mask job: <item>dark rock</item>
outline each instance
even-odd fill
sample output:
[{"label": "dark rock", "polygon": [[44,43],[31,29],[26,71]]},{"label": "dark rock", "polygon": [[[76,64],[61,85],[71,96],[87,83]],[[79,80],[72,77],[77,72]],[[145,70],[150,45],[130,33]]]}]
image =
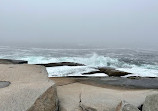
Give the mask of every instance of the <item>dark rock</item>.
[{"label": "dark rock", "polygon": [[103,73],[100,71],[91,71],[93,72],[83,73],[81,74],[83,75],[89,75],[99,73]]},{"label": "dark rock", "polygon": [[41,64],[35,64],[37,65],[41,65],[47,67],[51,67],[64,66],[84,66],[86,65],[82,64],[71,62],[58,62],[60,63],[55,63]]},{"label": "dark rock", "polygon": [[119,77],[87,77],[87,79],[86,77],[84,81],[81,77],[82,81],[81,82],[86,84],[89,83],[93,84],[94,85],[98,85],[103,87],[107,87],[108,84],[110,87],[112,86],[116,86],[126,88],[132,88],[147,89],[158,89],[158,78],[143,78],[143,77],[139,79],[131,79]]},{"label": "dark rock", "polygon": [[99,67],[98,70],[101,70],[99,71],[107,73],[113,70],[115,70],[115,68],[109,67]]},{"label": "dark rock", "polygon": [[144,104],[141,105],[137,108],[141,111],[142,111],[143,105]]},{"label": "dark rock", "polygon": [[132,74],[127,72],[117,70],[113,68],[109,67],[99,67],[98,70],[100,70],[101,73],[105,73],[106,74],[109,76],[114,76],[118,77],[123,76],[130,74]]},{"label": "dark rock", "polygon": [[130,74],[132,74],[127,72],[115,70],[111,70],[110,72],[107,72],[107,75],[112,76],[121,77],[119,76],[124,76]]},{"label": "dark rock", "polygon": [[143,106],[143,110],[141,111],[158,111],[158,94],[152,94],[154,95],[150,95],[146,97],[145,102]]},{"label": "dark rock", "polygon": [[117,70],[113,68],[109,67],[100,67],[98,68],[94,68],[97,70],[95,71],[90,72],[81,74],[84,75],[91,74],[100,73],[104,73],[108,75],[109,76],[114,76],[118,77],[123,76],[130,74],[132,74],[127,72]]},{"label": "dark rock", "polygon": [[138,80],[142,78],[139,76],[131,76],[126,78],[131,79],[137,79]]},{"label": "dark rock", "polygon": [[140,111],[138,108],[130,104],[125,101],[123,101],[117,106],[116,111]]},{"label": "dark rock", "polygon": [[0,59],[0,64],[27,64],[29,62],[27,61],[21,60],[17,60],[5,59]]},{"label": "dark rock", "polygon": [[6,81],[0,81],[0,88],[8,87],[10,84],[10,82]]}]

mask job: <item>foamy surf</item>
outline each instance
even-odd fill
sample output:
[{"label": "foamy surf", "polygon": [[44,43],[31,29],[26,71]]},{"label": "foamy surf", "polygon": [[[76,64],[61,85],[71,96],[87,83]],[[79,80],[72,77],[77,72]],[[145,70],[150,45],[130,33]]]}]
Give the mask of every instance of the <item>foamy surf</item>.
[{"label": "foamy surf", "polygon": [[[24,60],[28,61],[29,64],[42,64],[47,63],[68,62],[73,62],[83,64],[87,66],[82,66],[70,67],[66,66],[58,67],[47,68],[49,75],[47,76],[51,77],[72,76],[82,76],[82,73],[85,73],[96,70],[95,68],[100,67],[112,67],[118,70],[129,72],[134,74],[124,76],[126,77],[131,76],[152,77],[158,77],[158,61],[155,61],[158,59],[157,56],[158,55],[156,52],[148,51],[129,50],[129,49],[125,50],[125,49],[96,49],[66,49],[46,49],[34,48],[30,49],[26,48],[18,48],[4,47],[0,47],[0,58],[11,59],[15,59]],[[102,74],[98,73],[100,74],[84,75],[85,76],[107,76],[106,74]]]},{"label": "foamy surf", "polygon": [[82,73],[86,73],[89,72],[94,71],[96,70],[87,66],[77,66],[71,67],[73,66],[69,67],[71,66],[62,66],[60,67],[48,67],[47,70],[49,74],[49,77],[55,77],[59,76],[57,77],[68,76],[82,76]]},{"label": "foamy surf", "polygon": [[[158,70],[157,66],[145,64],[140,65],[142,66],[133,65],[135,64],[130,64],[117,60],[119,59],[107,57],[97,55],[97,54],[92,55],[94,56],[86,57],[66,57],[54,58],[36,57],[30,57],[20,58],[20,59],[29,61],[30,64],[47,63],[65,62],[74,62],[84,64],[87,66],[79,66],[71,67],[65,66],[59,67],[47,68],[48,74],[49,72],[49,77],[53,77],[72,76],[82,76],[82,73],[86,73],[88,72],[95,71],[94,68],[101,67],[112,67],[118,69],[116,70],[124,71],[128,72],[133,73],[133,74],[125,76],[125,77],[132,76],[151,77],[158,77]],[[86,76],[107,76],[104,74],[105,75],[98,74],[94,74],[92,75],[83,75]]]}]

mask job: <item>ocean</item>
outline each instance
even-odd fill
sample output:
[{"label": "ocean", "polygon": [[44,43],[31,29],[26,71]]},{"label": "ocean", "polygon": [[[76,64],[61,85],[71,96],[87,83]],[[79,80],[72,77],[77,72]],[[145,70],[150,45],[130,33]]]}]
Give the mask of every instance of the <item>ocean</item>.
[{"label": "ocean", "polygon": [[[47,68],[49,78],[50,77],[55,77],[76,76],[82,76],[82,73],[93,71],[98,67],[112,67],[118,70],[124,71],[132,73],[132,74],[123,77],[133,76],[150,77],[158,77],[158,51],[153,50],[133,49],[124,49],[126,48],[118,49],[107,48],[103,49],[58,49],[34,48],[18,47],[0,46],[0,58],[5,59],[27,60],[29,64],[35,64],[63,62],[72,62],[84,64],[87,66],[71,66],[51,67]],[[89,76],[108,76],[105,74],[95,74],[93,75],[86,75]]]}]

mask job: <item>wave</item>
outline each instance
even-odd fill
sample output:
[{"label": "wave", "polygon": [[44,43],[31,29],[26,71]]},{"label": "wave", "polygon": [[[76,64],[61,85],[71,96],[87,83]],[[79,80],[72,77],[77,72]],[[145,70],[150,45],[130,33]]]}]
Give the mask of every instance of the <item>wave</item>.
[{"label": "wave", "polygon": [[[24,60],[28,61],[29,64],[39,64],[46,63],[67,62],[72,62],[84,64],[87,66],[85,67],[65,67],[47,68],[50,77],[55,75],[66,76],[70,75],[81,76],[81,73],[88,71],[92,71],[94,69],[92,68],[101,67],[111,67],[124,71],[134,73],[133,75],[142,76],[158,77],[158,63],[157,58],[158,54],[156,52],[152,53],[152,51],[148,51],[144,50],[140,51],[139,50],[121,49],[120,50],[116,49],[69,49],[50,49],[34,48],[28,49],[30,48],[17,48],[15,49],[11,47],[2,46],[4,47],[0,47],[0,58],[11,59],[15,59]],[[98,52],[96,53],[91,53],[93,52]]]},{"label": "wave", "polygon": [[26,60],[31,64],[37,64],[48,63],[63,62],[74,62],[84,64],[91,67],[100,67],[107,66],[116,68],[119,67],[130,67],[132,66],[120,61],[116,58],[112,58],[108,57],[100,56],[94,53],[91,57],[91,55],[88,55],[84,57],[51,57],[47,58],[42,56],[29,56],[21,58],[17,58],[21,60]]},{"label": "wave", "polygon": [[30,63],[28,64],[36,64],[47,63],[64,62],[74,62],[84,64],[87,66],[85,67],[82,66],[78,67],[61,67],[51,68],[47,68],[49,75],[49,77],[54,76],[73,76],[71,75],[77,76],[81,76],[81,73],[89,71],[93,71],[92,68],[101,67],[112,67],[117,69],[120,70],[132,73],[134,73],[135,74],[129,76],[135,76],[152,77],[158,77],[158,66],[156,65],[143,64],[139,65],[135,64],[132,64],[132,62],[127,62],[121,61],[117,58],[106,57],[104,56],[98,55],[95,53],[91,54],[90,54],[83,57],[51,57],[35,56],[26,56],[28,57],[16,58],[22,60],[26,60]]}]

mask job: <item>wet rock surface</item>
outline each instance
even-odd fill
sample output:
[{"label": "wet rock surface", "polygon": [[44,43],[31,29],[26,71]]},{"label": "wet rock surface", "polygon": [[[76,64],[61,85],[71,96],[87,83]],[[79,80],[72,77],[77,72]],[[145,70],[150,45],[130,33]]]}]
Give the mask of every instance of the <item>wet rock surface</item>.
[{"label": "wet rock surface", "polygon": [[83,78],[82,83],[89,83],[87,82],[94,84],[103,86],[106,85],[115,86],[127,88],[134,88],[149,89],[158,89],[158,78],[143,78],[143,77],[141,78],[133,79],[118,77],[103,77],[99,78],[99,77],[97,78],[93,77],[89,77],[88,79],[88,77],[84,80]]},{"label": "wet rock surface", "polygon": [[10,82],[6,81],[0,81],[0,88],[8,87],[10,84]]},{"label": "wet rock surface", "polygon": [[[123,77],[91,77],[81,76],[83,77],[77,76],[70,76],[68,77],[67,76],[67,80],[68,78],[70,79],[74,81],[72,82],[79,82],[84,84],[88,84],[101,87],[107,87],[107,86],[111,87],[113,86],[125,88],[140,89],[158,89],[158,78],[154,78],[140,77],[125,78]],[[64,79],[66,79],[65,77]]]},{"label": "wet rock surface", "polygon": [[41,64],[35,64],[37,65],[41,65],[47,67],[51,67],[64,66],[84,66],[86,65],[82,64],[71,62],[58,62],[60,63],[55,63]]},{"label": "wet rock surface", "polygon": [[83,73],[82,75],[92,74],[99,73],[104,73],[108,75],[109,76],[113,76],[117,77],[124,76],[130,74],[132,74],[127,72],[116,70],[115,68],[107,67],[100,67],[98,68],[94,68],[98,71],[87,72],[89,73]]},{"label": "wet rock surface", "polygon": [[27,61],[21,60],[17,60],[5,59],[0,59],[0,64],[27,64],[29,62]]},{"label": "wet rock surface", "polygon": [[[108,75],[109,76],[113,76],[117,77],[124,76],[132,73],[117,70],[115,68],[107,67],[99,67],[97,68],[93,68],[97,70],[95,71],[88,72],[86,73],[82,73],[82,75],[90,75],[98,73],[103,73]],[[51,67],[66,66],[86,66],[83,64],[71,62],[57,62],[59,63],[55,63],[41,64],[34,64],[37,65],[41,65],[47,67]]]},{"label": "wet rock surface", "polygon": [[82,75],[90,75],[98,73],[104,73],[100,71],[90,71],[92,72],[82,73]]}]

